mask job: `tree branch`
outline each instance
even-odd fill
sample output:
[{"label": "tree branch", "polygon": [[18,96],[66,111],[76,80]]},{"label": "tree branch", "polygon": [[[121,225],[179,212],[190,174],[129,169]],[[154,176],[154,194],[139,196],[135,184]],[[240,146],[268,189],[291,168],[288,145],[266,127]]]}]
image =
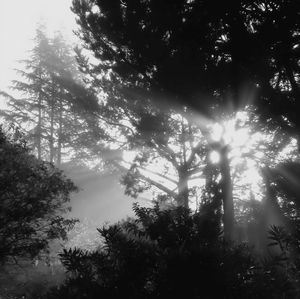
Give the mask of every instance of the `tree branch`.
[{"label": "tree branch", "polygon": [[[137,168],[150,173],[158,176],[171,182],[175,184],[179,184],[177,183],[179,182],[161,173],[156,172],[149,169],[147,169],[139,165],[137,165]],[[123,160],[121,161],[127,164],[132,164],[126,161]]]},{"label": "tree branch", "polygon": [[[139,172],[139,177],[143,180],[147,182],[156,187],[162,191],[166,193],[170,196],[174,198],[176,198],[177,194],[175,192],[168,188],[164,185],[151,179],[144,175],[140,173]],[[123,166],[118,163],[113,161],[113,164],[118,168],[124,171],[124,170],[127,171],[129,170],[124,166]]]}]

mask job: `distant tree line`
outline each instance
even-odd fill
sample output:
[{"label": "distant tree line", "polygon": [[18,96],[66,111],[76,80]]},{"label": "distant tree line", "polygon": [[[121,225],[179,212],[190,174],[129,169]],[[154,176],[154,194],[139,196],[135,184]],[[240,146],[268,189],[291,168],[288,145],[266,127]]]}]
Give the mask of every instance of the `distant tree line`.
[{"label": "distant tree line", "polygon": [[76,66],[76,61],[70,47],[58,31],[52,39],[46,36],[45,29],[41,24],[36,32],[33,49],[29,58],[22,61],[23,67],[17,70],[21,79],[12,81],[13,95],[2,91],[1,95],[7,99],[8,110],[0,111],[6,122],[16,124],[22,128],[23,132],[26,132],[26,137],[28,144],[35,152],[39,160],[43,159],[60,166],[64,158],[69,161],[74,153],[74,149],[78,144],[88,143],[88,138],[85,134],[88,123],[82,116],[85,112],[76,110],[76,101],[81,97],[88,98],[88,90],[84,89],[81,75]]}]

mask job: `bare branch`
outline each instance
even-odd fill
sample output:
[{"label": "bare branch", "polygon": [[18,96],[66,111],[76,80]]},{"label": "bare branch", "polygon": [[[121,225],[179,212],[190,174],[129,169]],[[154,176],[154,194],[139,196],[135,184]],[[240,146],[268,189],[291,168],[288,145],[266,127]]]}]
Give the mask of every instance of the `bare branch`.
[{"label": "bare branch", "polygon": [[[176,199],[177,195],[175,192],[168,188],[164,185],[151,179],[148,177],[140,173],[139,174],[140,179],[145,181],[154,186],[162,191],[166,193],[170,196]],[[115,162],[112,163],[118,168],[124,171],[124,170],[127,171],[129,170],[125,167]]]},{"label": "bare branch", "polygon": [[[171,182],[175,184],[179,184],[177,183],[179,182],[161,173],[156,172],[149,169],[147,169],[139,165],[137,165],[137,168],[144,171],[158,176]],[[132,164],[123,160],[121,161],[127,164],[131,165]]]}]

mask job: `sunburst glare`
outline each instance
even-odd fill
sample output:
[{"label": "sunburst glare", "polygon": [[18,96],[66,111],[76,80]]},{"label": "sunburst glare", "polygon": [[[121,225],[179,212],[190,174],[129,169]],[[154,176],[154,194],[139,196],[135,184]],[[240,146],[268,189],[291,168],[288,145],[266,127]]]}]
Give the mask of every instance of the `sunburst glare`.
[{"label": "sunburst glare", "polygon": [[[233,117],[217,122],[210,124],[206,122],[205,127],[209,128],[209,136],[202,135],[200,127],[199,134],[193,134],[198,138],[193,140],[187,140],[183,143],[179,138],[176,142],[176,135],[168,137],[168,147],[173,153],[178,164],[184,162],[184,155],[187,157],[193,153],[193,146],[199,142],[203,142],[204,147],[211,148],[208,153],[208,157],[211,163],[217,166],[222,162],[222,155],[220,151],[222,147],[227,147],[227,156],[230,167],[230,172],[233,185],[233,196],[243,201],[247,201],[254,198],[260,202],[263,198],[263,182],[261,173],[261,169],[264,165],[265,161],[269,161],[269,155],[275,155],[272,163],[280,163],[295,150],[296,142],[291,139],[279,152],[271,154],[268,144],[272,142],[274,136],[273,132],[262,132],[259,128],[257,119],[255,117],[251,119],[250,111],[245,110],[236,113]],[[163,190],[174,196],[179,192],[178,186],[179,174],[177,169],[168,161],[169,157],[164,157],[152,153],[146,167],[138,163],[142,153],[143,155],[143,149],[135,150],[123,150],[123,166],[128,170],[134,162],[143,180],[153,183],[157,182],[154,186],[153,193],[157,194]],[[197,207],[196,201],[205,185],[204,166],[205,168],[204,156],[198,155],[198,158],[193,162],[198,168],[196,174],[189,177],[188,184],[190,191],[190,208]],[[176,122],[189,126],[189,120],[180,117],[175,113],[171,118]]]},{"label": "sunburst glare", "polygon": [[220,161],[220,155],[217,151],[213,151],[210,153],[210,157],[209,157],[212,163],[215,164],[219,163]]},{"label": "sunburst glare", "polygon": [[[244,189],[242,193],[234,188],[233,192],[239,197],[244,196],[245,201],[250,198],[250,194],[251,192],[258,195],[261,187],[262,183],[261,177],[258,165],[259,161],[264,157],[263,151],[259,151],[259,146],[260,141],[264,140],[264,133],[253,132],[254,129],[249,125],[249,116],[247,112],[243,111],[235,113],[235,116],[228,120],[218,123],[213,124],[211,127],[211,138],[214,142],[218,142],[223,146],[228,147],[228,156],[231,169],[231,173],[234,183]],[[221,157],[219,153],[215,151],[213,151],[210,156],[211,163],[219,163]],[[251,152],[256,148],[255,155]],[[261,200],[257,195],[256,199]]]}]

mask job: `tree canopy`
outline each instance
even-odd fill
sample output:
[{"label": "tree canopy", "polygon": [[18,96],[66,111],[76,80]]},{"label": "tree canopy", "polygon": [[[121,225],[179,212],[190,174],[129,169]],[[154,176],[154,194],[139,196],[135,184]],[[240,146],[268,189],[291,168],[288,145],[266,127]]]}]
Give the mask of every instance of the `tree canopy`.
[{"label": "tree canopy", "polygon": [[[73,0],[73,10],[77,16],[80,27],[78,34],[82,39],[85,47],[93,51],[95,57],[100,59],[100,69],[105,70],[110,69],[114,84],[122,80],[122,90],[126,89],[126,95],[133,100],[150,97],[154,101],[178,102],[184,105],[191,106],[203,113],[208,112],[212,113],[211,108],[218,105],[231,111],[249,103],[248,91],[256,97],[255,102],[266,119],[273,118],[292,130],[298,123],[294,113],[299,107],[295,99],[299,93],[299,2],[294,0],[284,1],[231,1],[224,3],[213,1],[189,1],[184,0],[172,1],[119,1],[81,1]],[[286,117],[289,122],[279,117]]]}]

